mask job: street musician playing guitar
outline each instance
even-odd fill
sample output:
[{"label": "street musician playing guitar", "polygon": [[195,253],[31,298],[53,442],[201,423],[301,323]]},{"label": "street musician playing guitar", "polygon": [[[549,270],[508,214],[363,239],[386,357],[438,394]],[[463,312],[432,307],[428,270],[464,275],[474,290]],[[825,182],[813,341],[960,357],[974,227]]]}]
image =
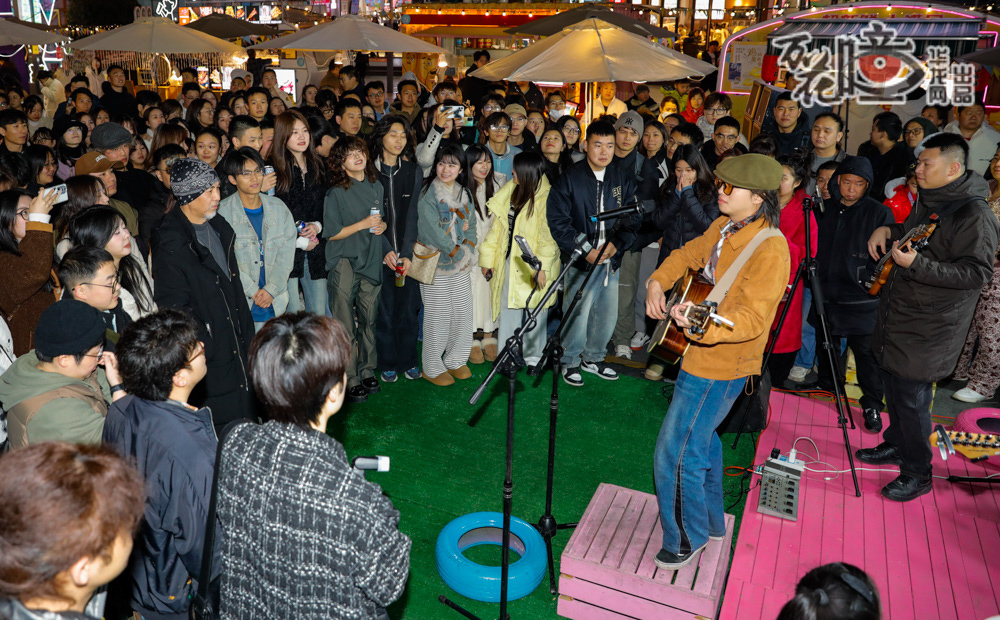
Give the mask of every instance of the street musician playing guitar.
[{"label": "street musician playing guitar", "polygon": [[[927,137],[918,156],[916,174],[919,190],[917,201],[904,223],[876,228],[868,242],[870,256],[877,260],[890,251],[895,265],[882,289],[871,349],[880,368],[890,422],[878,447],[857,450],[857,459],[873,465],[899,464],[901,474],[882,489],[882,495],[894,501],[907,502],[932,491],[932,451],[928,439],[932,430],[930,409],[933,383],[948,376],[954,370],[973,317],[982,286],[991,278],[1000,230],[997,219],[987,205],[988,187],[980,175],[966,169],[969,150],[966,140],[960,134],[942,133]],[[938,216],[936,229],[921,253],[901,250],[899,241],[907,231],[931,221],[933,215]]]},{"label": "street musician playing guitar", "polygon": [[[715,430],[747,383],[746,377],[760,373],[769,330],[788,283],[789,265],[788,243],[777,229],[780,211],[777,193],[783,170],[775,160],[759,154],[747,154],[724,160],[717,168],[719,209],[723,216],[714,221],[704,234],[671,253],[647,282],[647,315],[662,320],[669,316],[691,341],[683,359],[674,394],[657,439],[654,458],[654,476],[663,534],[662,548],[654,560],[661,569],[675,570],[689,563],[709,542],[725,535],[722,481],[723,470],[721,442]],[[699,270],[715,287],[708,299],[719,298],[716,313],[732,323],[732,327],[718,322],[706,321],[703,333],[694,333],[688,316],[694,303],[687,301],[668,308],[665,292],[690,269]]]}]

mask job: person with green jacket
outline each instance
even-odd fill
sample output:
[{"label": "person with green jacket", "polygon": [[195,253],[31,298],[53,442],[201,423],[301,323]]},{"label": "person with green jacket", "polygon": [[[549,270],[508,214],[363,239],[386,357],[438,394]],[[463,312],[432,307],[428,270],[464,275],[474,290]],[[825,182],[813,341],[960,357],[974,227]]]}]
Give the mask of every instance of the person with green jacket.
[{"label": "person with green jacket", "polygon": [[[499,341],[502,346],[523,323],[528,308],[536,308],[549,287],[553,285],[560,269],[560,251],[549,230],[546,206],[550,185],[545,175],[546,166],[545,159],[538,153],[522,153],[515,156],[513,164],[513,180],[504,185],[486,205],[495,216],[494,223],[479,248],[479,264],[490,283],[493,319],[499,318]],[[556,296],[552,296],[537,317],[536,326],[524,336],[523,355],[528,365],[538,364],[546,341],[547,309],[555,303]],[[536,271],[523,260],[520,249],[514,243],[514,236],[522,236],[541,263],[542,270]]]},{"label": "person with green jacket", "polygon": [[381,216],[385,191],[378,178],[374,162],[363,139],[350,135],[337,142],[330,155],[331,187],[325,197],[323,230],[328,239],[325,249],[329,303],[333,317],[341,322],[356,345],[347,368],[347,398],[353,402],[364,402],[370,394],[380,392],[380,384],[375,375],[377,360],[375,324],[382,281],[383,248],[380,237],[387,227]]},{"label": "person with green jacket", "polygon": [[[114,354],[104,351],[106,325],[99,310],[75,299],[65,299],[54,304],[43,312],[35,332],[35,349],[20,357],[0,378],[0,404],[8,414],[8,430],[11,450],[45,441],[63,441],[71,443],[100,444],[109,401],[126,396],[122,387]],[[104,373],[98,370],[99,365],[106,367]]]}]

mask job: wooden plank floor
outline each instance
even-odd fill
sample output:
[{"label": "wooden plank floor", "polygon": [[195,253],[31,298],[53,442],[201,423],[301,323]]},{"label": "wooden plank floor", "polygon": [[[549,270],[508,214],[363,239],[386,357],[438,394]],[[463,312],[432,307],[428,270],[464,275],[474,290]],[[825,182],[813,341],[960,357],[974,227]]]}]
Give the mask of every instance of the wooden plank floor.
[{"label": "wooden plank floor", "polygon": [[[720,618],[756,620],[776,617],[784,603],[793,596],[796,583],[808,570],[825,563],[839,561],[855,564],[870,574],[877,584],[886,616],[895,620],[923,620],[927,618],[978,620],[1000,613],[1000,485],[953,483],[935,478],[933,492],[903,505],[881,497],[880,489],[898,475],[898,468],[886,466],[885,471],[856,462],[862,497],[856,498],[850,474],[806,472],[800,490],[799,520],[795,523],[757,513],[758,486],[749,493],[723,601]],[[832,471],[849,469],[842,431],[836,424],[836,412],[831,404],[776,391],[771,398],[771,420],[760,439],[755,464],[763,464],[773,447],[786,454],[797,437],[809,437],[816,442],[819,454],[809,441],[800,440],[795,447],[811,469]],[[1000,471],[996,465],[972,463],[960,455],[951,456],[946,463],[935,450],[934,475],[986,476]],[[876,446],[881,437],[862,430],[860,410],[854,410],[857,429],[847,431],[852,450]]]}]

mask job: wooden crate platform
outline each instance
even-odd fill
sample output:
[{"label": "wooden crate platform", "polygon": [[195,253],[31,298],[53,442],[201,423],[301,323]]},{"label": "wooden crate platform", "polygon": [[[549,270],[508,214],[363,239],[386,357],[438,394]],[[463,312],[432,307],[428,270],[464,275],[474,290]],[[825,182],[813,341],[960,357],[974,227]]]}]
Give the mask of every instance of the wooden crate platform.
[{"label": "wooden crate platform", "polygon": [[711,541],[696,561],[677,571],[659,570],[652,559],[661,548],[662,536],[656,496],[609,484],[600,484],[561,556],[558,610],[560,616],[581,620],[616,619],[647,619],[652,620],[716,616],[728,568],[734,522],[733,515],[726,515],[726,535],[723,541]]}]

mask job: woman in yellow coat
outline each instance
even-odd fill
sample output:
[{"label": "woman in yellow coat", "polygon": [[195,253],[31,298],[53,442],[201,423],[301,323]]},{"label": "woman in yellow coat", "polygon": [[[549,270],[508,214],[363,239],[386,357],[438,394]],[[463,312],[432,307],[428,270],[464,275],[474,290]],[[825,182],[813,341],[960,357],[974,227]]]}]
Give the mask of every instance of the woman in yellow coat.
[{"label": "woman in yellow coat", "polygon": [[[499,342],[502,347],[528,315],[525,311],[530,294],[530,308],[537,307],[548,287],[552,285],[560,270],[560,255],[558,247],[549,230],[546,213],[550,185],[545,175],[545,159],[537,153],[521,153],[515,156],[513,164],[513,179],[501,188],[487,203],[487,207],[496,218],[479,250],[479,263],[484,275],[490,281],[493,318],[499,321]],[[546,339],[547,308],[554,304],[556,296],[552,296],[538,317],[535,329],[525,334],[523,353],[526,362],[531,365],[539,361]],[[541,271],[535,271],[521,257],[521,249],[514,244],[513,236],[523,236],[542,265]]]}]

